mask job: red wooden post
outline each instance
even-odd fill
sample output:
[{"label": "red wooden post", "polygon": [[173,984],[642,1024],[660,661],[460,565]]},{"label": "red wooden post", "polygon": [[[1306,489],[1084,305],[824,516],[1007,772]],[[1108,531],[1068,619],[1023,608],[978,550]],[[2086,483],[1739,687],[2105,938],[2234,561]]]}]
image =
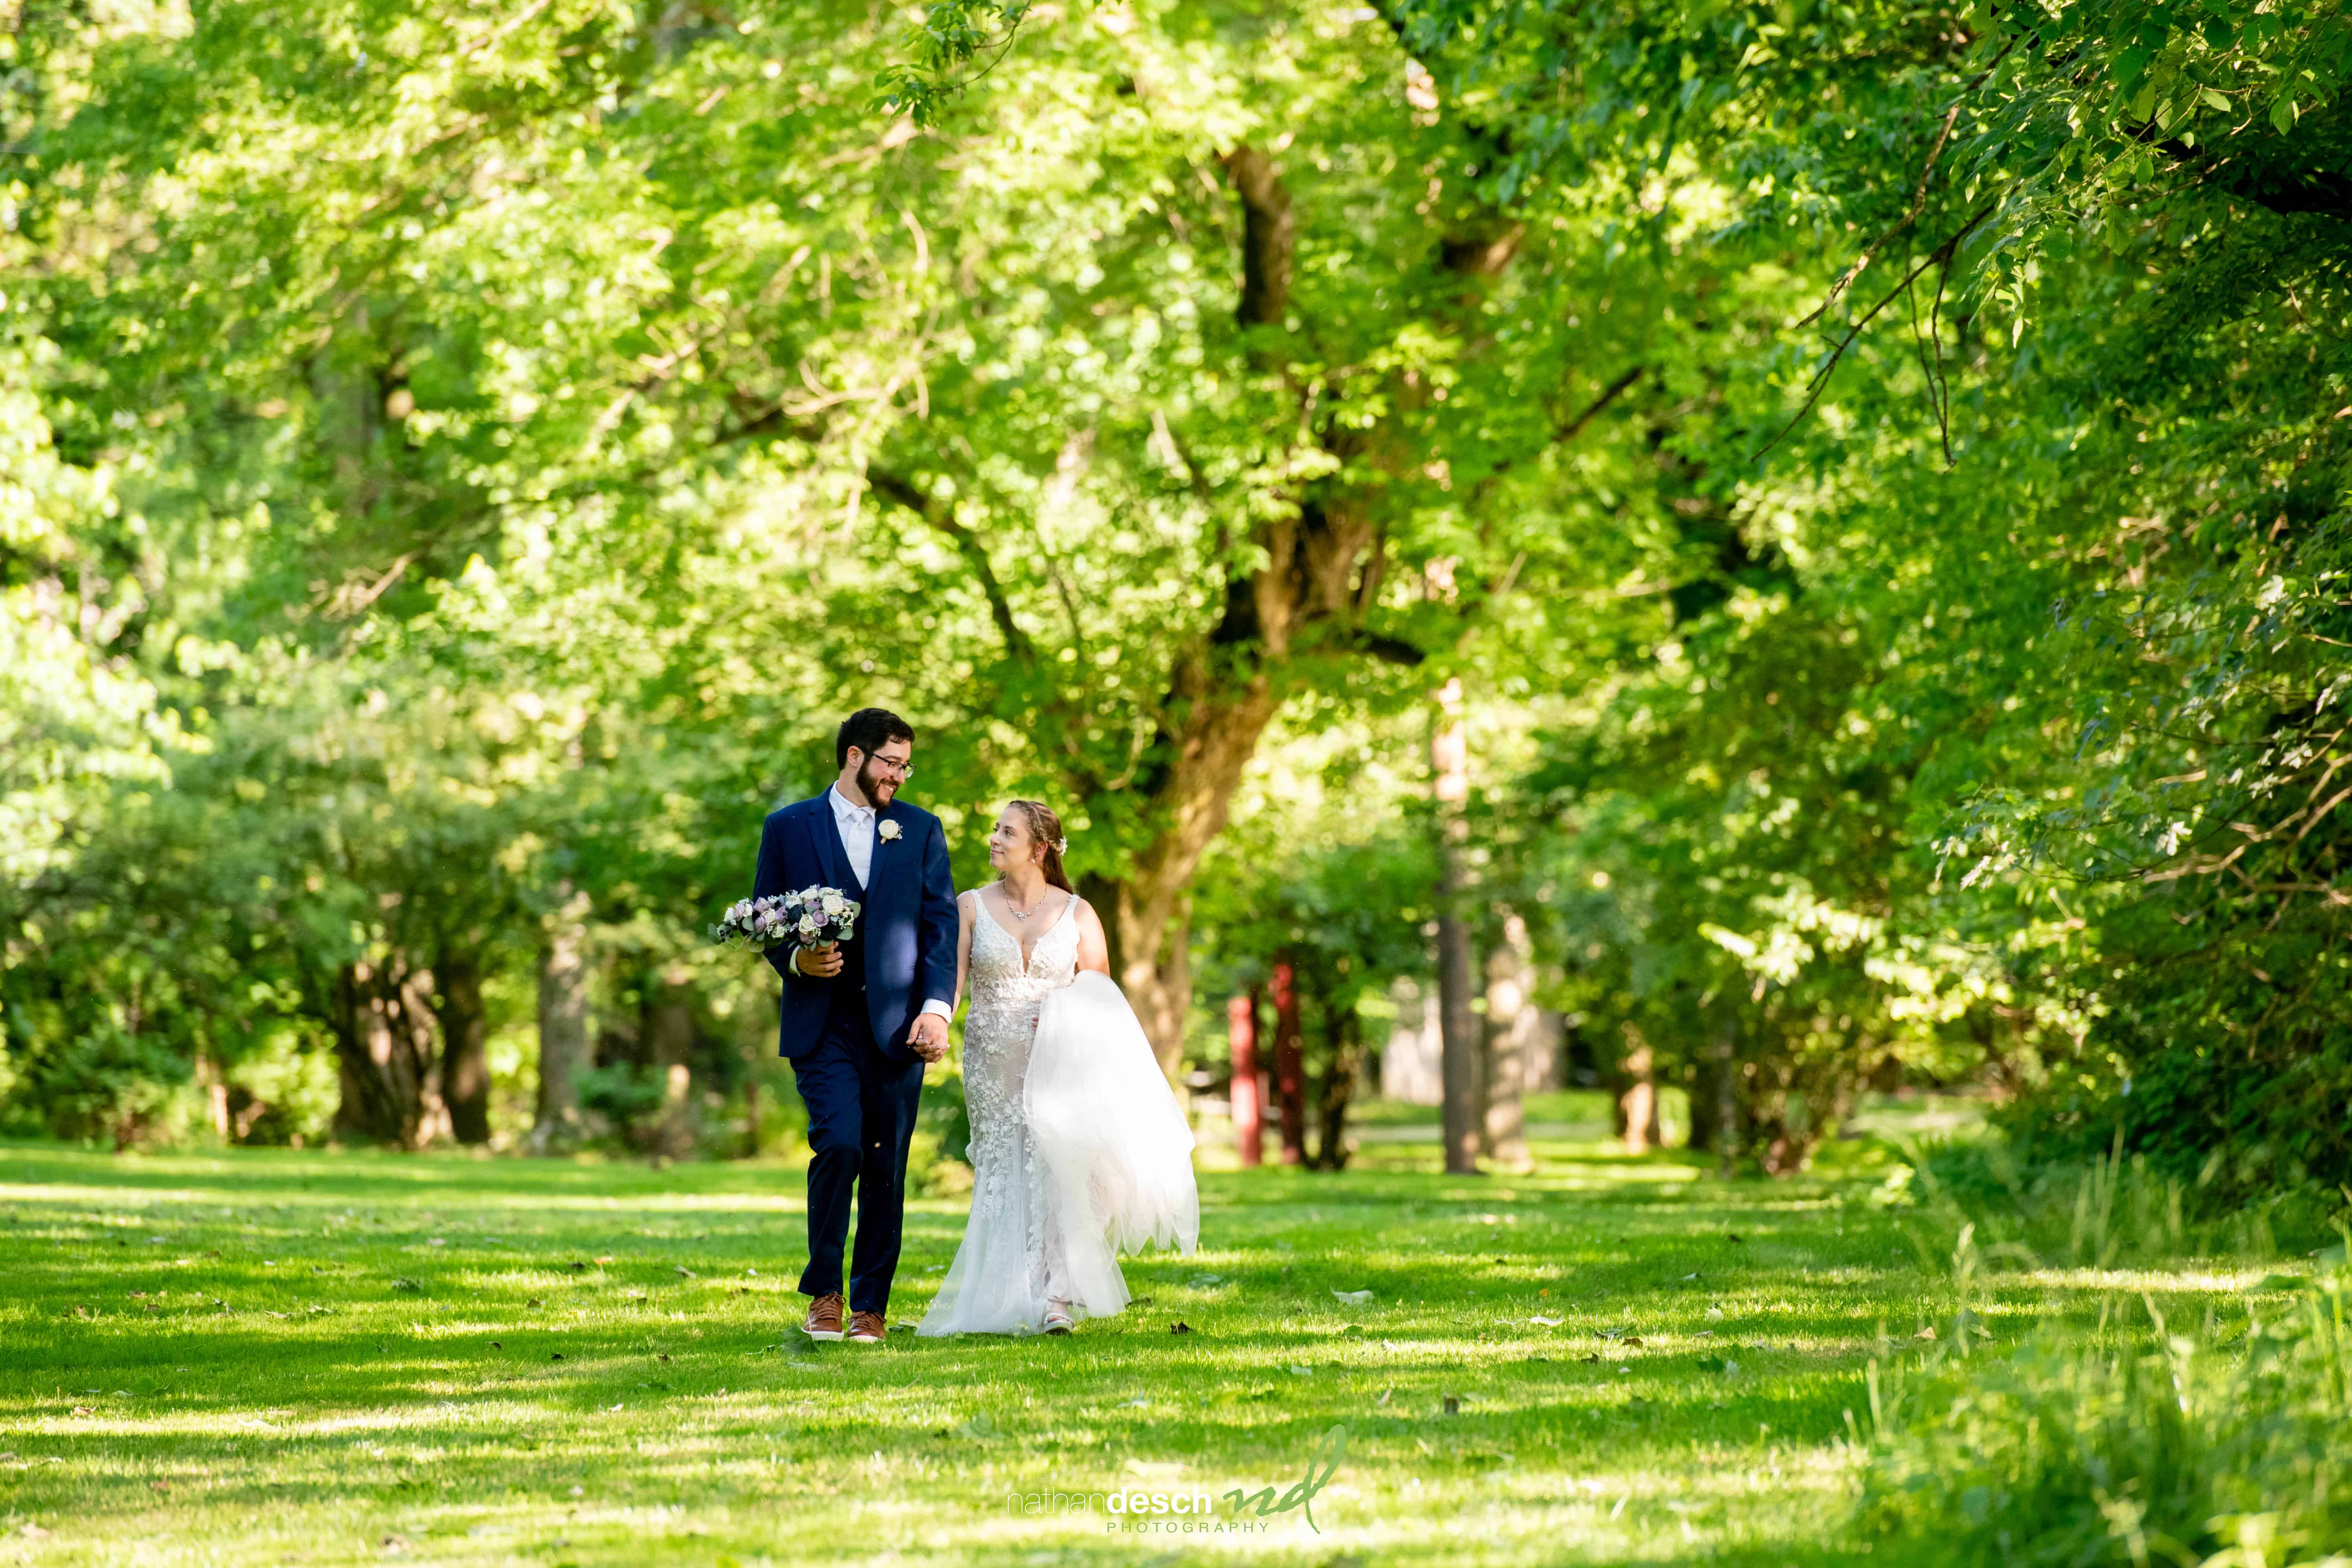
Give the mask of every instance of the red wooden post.
[{"label": "red wooden post", "polygon": [[1243,1166],[1255,1167],[1262,1162],[1262,1112],[1259,1074],[1256,1060],[1256,999],[1255,992],[1228,999],[1229,1050],[1232,1068],[1231,1111],[1240,1160]]},{"label": "red wooden post", "polygon": [[1300,1021],[1293,965],[1286,960],[1275,964],[1272,976],[1276,1021],[1273,1060],[1276,1096],[1279,1119],[1282,1164],[1297,1165],[1305,1163],[1304,1083]]}]

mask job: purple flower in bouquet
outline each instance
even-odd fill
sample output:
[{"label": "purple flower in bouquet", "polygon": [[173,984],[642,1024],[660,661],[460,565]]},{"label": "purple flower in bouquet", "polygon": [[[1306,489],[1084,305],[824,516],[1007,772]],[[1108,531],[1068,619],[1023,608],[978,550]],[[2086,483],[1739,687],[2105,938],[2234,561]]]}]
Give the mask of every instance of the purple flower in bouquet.
[{"label": "purple flower in bouquet", "polygon": [[746,948],[763,952],[780,945],[824,946],[851,939],[861,906],[838,889],[816,886],[790,892],[739,901],[730,907],[711,934],[723,946]]}]

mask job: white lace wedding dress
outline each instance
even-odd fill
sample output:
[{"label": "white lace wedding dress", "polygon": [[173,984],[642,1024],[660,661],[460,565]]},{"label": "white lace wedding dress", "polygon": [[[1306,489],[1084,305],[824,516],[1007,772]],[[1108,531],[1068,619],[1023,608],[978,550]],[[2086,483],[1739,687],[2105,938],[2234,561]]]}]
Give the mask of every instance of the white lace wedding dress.
[{"label": "white lace wedding dress", "polygon": [[1115,1255],[1155,1243],[1192,1253],[1198,1235],[1198,1200],[1191,1163],[1193,1137],[1124,997],[1107,975],[1077,970],[1077,900],[1073,897],[1023,963],[1020,943],[982,904],[975,908],[969,965],[971,1006],[964,1030],[963,1073],[974,1187],[967,1230],[940,1291],[917,1330],[918,1335],[1039,1332],[1055,1304],[1076,1320],[1118,1313],[1130,1299]]}]

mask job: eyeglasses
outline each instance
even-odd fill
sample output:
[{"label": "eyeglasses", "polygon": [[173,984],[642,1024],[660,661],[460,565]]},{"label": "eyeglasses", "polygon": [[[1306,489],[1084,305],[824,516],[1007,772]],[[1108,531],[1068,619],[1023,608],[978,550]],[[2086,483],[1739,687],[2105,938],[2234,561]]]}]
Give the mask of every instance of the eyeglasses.
[{"label": "eyeglasses", "polygon": [[912,777],[915,768],[910,761],[898,761],[874,754],[868,759],[870,763],[881,770],[892,774],[903,782]]}]

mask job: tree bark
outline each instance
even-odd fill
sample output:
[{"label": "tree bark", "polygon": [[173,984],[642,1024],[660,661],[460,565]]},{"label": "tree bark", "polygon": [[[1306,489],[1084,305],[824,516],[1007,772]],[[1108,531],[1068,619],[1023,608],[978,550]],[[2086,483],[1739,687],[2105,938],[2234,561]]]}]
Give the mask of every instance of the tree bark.
[{"label": "tree bark", "polygon": [[1359,1075],[1361,1052],[1360,1018],[1351,1006],[1328,1021],[1333,1053],[1323,1080],[1319,1107],[1319,1135],[1315,1163],[1325,1171],[1343,1170],[1350,1154],[1346,1137],[1347,1117]]},{"label": "tree bark", "polygon": [[1276,1020],[1274,1048],[1274,1082],[1279,1121],[1282,1164],[1297,1166],[1306,1163],[1305,1131],[1306,1110],[1300,1018],[1294,965],[1286,958],[1276,962],[1270,981]]},{"label": "tree bark", "polygon": [[582,1128],[577,1075],[588,1065],[586,933],[576,899],[551,920],[543,934],[540,956],[538,994],[539,1054],[539,1090],[534,1124],[529,1140],[531,1152],[543,1153],[578,1136]]},{"label": "tree bark", "polygon": [[1262,1110],[1259,1090],[1256,1046],[1258,999],[1255,991],[1228,999],[1228,1038],[1231,1070],[1230,1104],[1239,1161],[1244,1167],[1257,1167],[1263,1160]]},{"label": "tree bark", "polygon": [[1617,1102],[1618,1131],[1628,1152],[1639,1154],[1663,1145],[1657,1089],[1654,1071],[1654,1058],[1652,1049],[1629,1023],[1625,1029],[1628,1049],[1622,1062],[1621,1073],[1624,1086]]},{"label": "tree bark", "polygon": [[488,1018],[481,993],[479,961],[473,952],[445,949],[436,959],[434,971],[438,982],[434,1002],[442,1037],[441,1085],[453,1138],[461,1144],[479,1146],[488,1143],[490,1080],[487,1054]]},{"label": "tree bark", "polygon": [[1532,1165],[1525,1134],[1523,1095],[1541,1018],[1532,1000],[1532,952],[1526,922],[1517,913],[1506,915],[1500,939],[1486,959],[1485,1152],[1512,1168],[1523,1171]]},{"label": "tree bark", "polygon": [[1469,890],[1466,858],[1467,824],[1462,813],[1468,791],[1466,733],[1461,715],[1461,684],[1450,679],[1440,693],[1429,743],[1437,838],[1438,973],[1440,998],[1442,1119],[1444,1167],[1449,1173],[1475,1173],[1484,1130],[1482,1066],[1483,1043],[1473,1002],[1475,981],[1469,926],[1462,910]]},{"label": "tree bark", "polygon": [[381,964],[356,962],[341,969],[336,1012],[339,1103],[332,1125],[337,1136],[417,1150],[448,1130],[437,1080],[431,972],[409,969],[396,952]]},{"label": "tree bark", "polygon": [[229,1105],[228,1088],[217,1064],[208,1051],[199,1048],[194,1060],[194,1079],[205,1095],[207,1118],[217,1138],[224,1143],[233,1142],[233,1127]]},{"label": "tree bark", "polygon": [[1738,1041],[1737,1015],[1729,1005],[1723,1005],[1715,1022],[1713,1047],[1716,1114],[1715,1141],[1718,1177],[1727,1180],[1734,1176],[1738,1151]]}]

